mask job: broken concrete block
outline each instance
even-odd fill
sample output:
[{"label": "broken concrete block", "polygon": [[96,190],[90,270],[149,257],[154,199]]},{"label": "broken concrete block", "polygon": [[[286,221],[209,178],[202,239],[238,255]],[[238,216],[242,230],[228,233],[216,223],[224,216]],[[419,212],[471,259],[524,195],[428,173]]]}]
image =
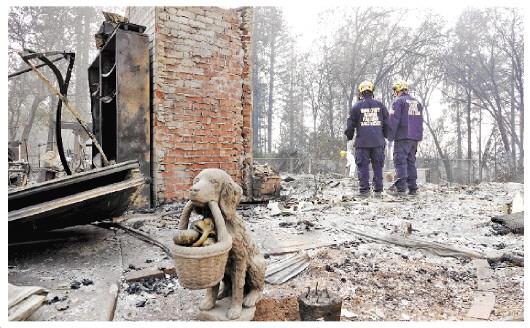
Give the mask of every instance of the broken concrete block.
[{"label": "broken concrete block", "polygon": [[141,270],[128,272],[125,277],[126,282],[132,282],[139,281],[143,279],[154,278],[164,278],[165,276],[165,272],[156,268],[146,268]]},{"label": "broken concrete block", "polygon": [[253,321],[300,321],[298,302],[296,297],[285,297],[277,299],[273,298],[262,298],[256,305],[256,311]]}]

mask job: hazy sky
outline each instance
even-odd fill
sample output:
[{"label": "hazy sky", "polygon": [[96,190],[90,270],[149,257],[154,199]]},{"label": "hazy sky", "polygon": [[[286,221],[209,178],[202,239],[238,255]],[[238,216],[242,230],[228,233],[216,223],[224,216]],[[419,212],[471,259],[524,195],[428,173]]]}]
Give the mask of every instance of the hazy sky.
[{"label": "hazy sky", "polygon": [[[322,11],[336,7],[338,5],[328,4],[309,3],[302,6],[295,3],[279,6],[283,9],[285,20],[295,35],[299,35],[298,42],[299,47],[304,50],[310,49],[315,36],[324,31],[327,27],[323,24],[318,24],[319,20],[319,15]],[[445,7],[402,7],[404,12],[410,12],[419,13],[428,10],[441,15],[446,19],[448,25],[452,25],[456,21],[461,11],[467,6],[447,6]],[[403,23],[414,27],[415,23],[421,21],[418,15],[404,15]],[[329,22],[330,31],[333,22]],[[343,4],[344,9],[347,10],[347,6]],[[399,4],[405,4],[403,1]]]}]

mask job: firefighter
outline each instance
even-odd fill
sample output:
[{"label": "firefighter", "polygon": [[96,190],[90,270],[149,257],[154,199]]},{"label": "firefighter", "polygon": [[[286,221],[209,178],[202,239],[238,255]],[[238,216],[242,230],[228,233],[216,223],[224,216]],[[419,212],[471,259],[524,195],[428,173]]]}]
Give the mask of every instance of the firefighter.
[{"label": "firefighter", "polygon": [[370,195],[369,166],[371,163],[373,171],[373,188],[375,197],[380,197],[383,190],[383,170],[385,155],[385,140],[388,128],[388,112],[385,106],[379,101],[373,98],[374,84],[369,81],[365,81],[359,84],[358,89],[361,99],[354,105],[350,111],[347,123],[347,128],[345,132],[348,140],[352,140],[356,133],[354,145],[355,149],[355,161],[359,183],[359,196],[365,198]]},{"label": "firefighter", "polygon": [[408,93],[408,84],[404,81],[398,81],[393,84],[393,91],[395,99],[389,112],[390,116],[389,121],[390,128],[388,136],[388,140],[393,143],[393,158],[396,175],[396,180],[390,189],[388,193],[394,196],[403,196],[407,194],[407,188],[409,195],[416,195],[418,187],[416,182],[417,178],[416,161],[416,155],[418,142],[422,140],[423,134],[423,108],[420,102]]}]

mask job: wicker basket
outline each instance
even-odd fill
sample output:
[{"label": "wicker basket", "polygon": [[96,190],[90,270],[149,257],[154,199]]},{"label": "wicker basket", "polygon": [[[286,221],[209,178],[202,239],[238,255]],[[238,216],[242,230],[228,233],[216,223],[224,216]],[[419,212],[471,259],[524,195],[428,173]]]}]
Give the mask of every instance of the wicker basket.
[{"label": "wicker basket", "polygon": [[187,247],[178,245],[174,245],[173,250],[174,261],[178,279],[181,286],[191,289],[203,289],[211,287],[220,282],[224,274],[229,252],[232,246],[232,239],[229,237],[209,246],[203,247]]}]

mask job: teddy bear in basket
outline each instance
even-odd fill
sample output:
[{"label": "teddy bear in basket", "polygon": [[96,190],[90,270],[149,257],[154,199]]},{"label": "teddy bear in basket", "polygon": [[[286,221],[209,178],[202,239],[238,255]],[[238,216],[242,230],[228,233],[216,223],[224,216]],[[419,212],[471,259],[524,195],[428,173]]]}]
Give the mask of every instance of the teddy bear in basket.
[{"label": "teddy bear in basket", "polygon": [[214,222],[212,218],[208,217],[194,222],[193,223],[191,228],[186,230],[178,230],[173,239],[174,243],[178,245],[197,247],[213,245],[216,241],[216,233],[215,226]]},{"label": "teddy bear in basket", "polygon": [[[231,177],[224,171],[220,169],[205,169],[196,176],[190,189],[190,199],[183,210],[179,224],[181,231],[195,230],[187,233],[192,237],[187,240],[188,244],[193,244],[200,240],[214,239],[213,229],[204,221],[213,219],[217,238],[221,238],[222,234],[227,234],[231,237],[232,243],[222,280],[224,288],[219,293],[220,283],[208,288],[206,297],[198,308],[202,310],[209,310],[215,307],[216,300],[231,296],[231,303],[226,315],[228,319],[233,320],[239,318],[243,307],[254,307],[261,297],[263,292],[266,263],[256,244],[247,230],[241,216],[236,212],[236,208],[239,203],[242,193],[241,187],[233,181]],[[190,216],[193,210],[204,216],[203,223],[192,223],[192,228],[187,230]],[[176,243],[183,236],[173,238]]]}]

